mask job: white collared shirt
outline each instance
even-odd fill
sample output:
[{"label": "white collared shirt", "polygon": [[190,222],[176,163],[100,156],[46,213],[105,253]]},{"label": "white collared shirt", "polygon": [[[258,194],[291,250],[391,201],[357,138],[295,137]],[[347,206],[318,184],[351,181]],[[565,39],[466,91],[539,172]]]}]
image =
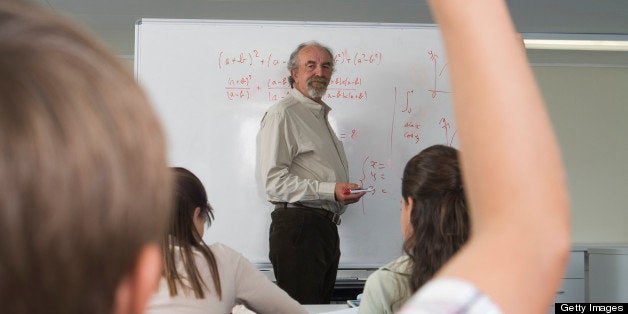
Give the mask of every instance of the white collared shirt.
[{"label": "white collared shirt", "polygon": [[343,213],[346,207],[335,200],[334,190],[336,182],[349,182],[347,160],[343,146],[330,126],[327,119],[327,115],[331,108],[324,104],[320,104],[306,97],[297,90],[293,88],[286,97],[268,109],[261,122],[260,137],[260,177],[265,188],[268,200],[272,202],[299,202],[306,206],[321,208],[337,213]]}]

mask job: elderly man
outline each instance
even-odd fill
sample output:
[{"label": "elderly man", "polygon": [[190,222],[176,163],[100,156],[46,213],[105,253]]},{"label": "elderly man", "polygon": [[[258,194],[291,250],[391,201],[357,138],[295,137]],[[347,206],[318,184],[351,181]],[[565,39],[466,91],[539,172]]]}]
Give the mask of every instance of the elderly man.
[{"label": "elderly man", "polygon": [[331,51],[317,42],[310,42],[299,45],[291,55],[288,64],[292,89],[287,96],[268,110],[262,120],[260,134],[261,161],[260,165],[261,175],[269,201],[275,204],[269,233],[270,257],[278,285],[302,304],[329,303],[333,292],[340,253],[337,225],[341,222],[340,216],[345,210],[347,205],[358,201],[365,193],[350,194],[347,190],[358,188],[357,184],[349,182],[347,159],[343,147],[328,122],[328,114],[331,109],[322,100],[330,80],[334,65]]}]

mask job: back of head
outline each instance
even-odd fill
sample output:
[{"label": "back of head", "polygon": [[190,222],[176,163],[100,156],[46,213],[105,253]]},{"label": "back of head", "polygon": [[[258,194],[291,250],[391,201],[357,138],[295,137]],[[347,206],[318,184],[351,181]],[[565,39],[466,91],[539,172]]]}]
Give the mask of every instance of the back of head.
[{"label": "back of head", "polygon": [[402,182],[402,196],[406,200],[411,197],[415,203],[409,220],[412,227],[412,233],[406,240],[403,246],[404,250],[411,260],[412,273],[411,278],[411,285],[414,292],[435,274],[446,261],[465,243],[469,236],[470,226],[466,203],[463,190],[457,150],[453,148],[441,145],[435,145],[425,149],[408,162],[404,170]]},{"label": "back of head", "polygon": [[[221,299],[222,293],[219,274],[215,257],[204,241],[195,224],[195,219],[199,218],[210,225],[213,218],[213,210],[209,204],[205,189],[200,179],[189,170],[179,167],[173,168],[175,185],[175,207],[171,214],[168,230],[164,235],[162,246],[163,256],[163,275],[167,282],[170,296],[175,296],[179,294],[179,287],[191,288],[196,298],[204,298],[210,290],[201,273],[194,257],[194,251],[202,254],[210,270],[216,295]],[[179,273],[178,264],[182,265],[185,274]],[[194,216],[198,208],[198,217]]]},{"label": "back of head", "polygon": [[169,236],[175,237],[178,245],[196,245],[202,238],[197,231],[193,222],[195,209],[200,207],[200,215],[204,215],[208,219],[208,223],[211,223],[213,216],[213,210],[209,204],[206,192],[202,183],[199,178],[190,171],[184,168],[178,167],[172,168],[174,172],[175,192],[175,208],[172,214],[172,218],[169,223],[170,227],[168,232]]},{"label": "back of head", "polygon": [[170,204],[171,184],[165,156],[165,147],[160,126],[145,97],[129,72],[102,46],[72,24],[41,9],[22,2],[3,0],[0,5],[0,132],[0,239],[0,302],[5,313],[111,313],[116,288],[133,267],[140,249],[149,242],[158,242],[165,225]]}]

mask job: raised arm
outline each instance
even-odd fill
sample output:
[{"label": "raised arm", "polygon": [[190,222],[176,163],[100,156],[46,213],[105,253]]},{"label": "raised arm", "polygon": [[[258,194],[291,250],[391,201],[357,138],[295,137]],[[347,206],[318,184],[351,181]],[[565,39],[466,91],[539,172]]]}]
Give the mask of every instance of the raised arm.
[{"label": "raised arm", "polygon": [[489,295],[506,313],[540,313],[546,311],[557,291],[570,246],[568,194],[559,151],[543,101],[526,58],[520,36],[515,31],[505,3],[501,0],[430,0],[433,14],[441,29],[448,57],[456,117],[460,137],[461,159],[466,191],[471,210],[472,235],[468,245],[442,270],[439,276],[456,277],[471,281],[483,292]]}]

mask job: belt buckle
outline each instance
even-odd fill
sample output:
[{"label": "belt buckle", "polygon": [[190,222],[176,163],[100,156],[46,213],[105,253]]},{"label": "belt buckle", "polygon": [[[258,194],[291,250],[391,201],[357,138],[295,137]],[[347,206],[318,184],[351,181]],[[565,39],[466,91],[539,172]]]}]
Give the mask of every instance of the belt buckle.
[{"label": "belt buckle", "polygon": [[332,213],[331,220],[334,224],[339,225],[340,225],[341,221],[341,218],[339,214],[331,212],[329,213]]}]

